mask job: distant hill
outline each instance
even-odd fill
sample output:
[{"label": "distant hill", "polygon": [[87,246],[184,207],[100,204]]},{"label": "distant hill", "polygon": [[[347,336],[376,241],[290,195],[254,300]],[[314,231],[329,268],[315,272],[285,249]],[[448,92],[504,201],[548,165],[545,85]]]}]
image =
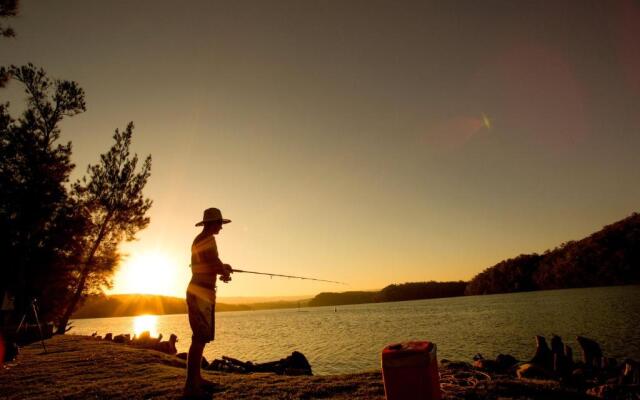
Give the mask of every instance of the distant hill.
[{"label": "distant hill", "polygon": [[349,304],[358,304],[374,302],[375,297],[378,292],[372,291],[349,291],[347,292],[342,292],[338,293],[334,292],[324,292],[317,295],[309,302],[309,306],[313,307],[324,306],[333,306]]},{"label": "distant hill", "polygon": [[223,296],[217,298],[218,301],[227,304],[257,304],[283,302],[287,302],[296,303],[296,305],[298,301],[307,301],[314,296],[312,295],[304,295],[300,296],[261,296],[257,297],[253,296],[237,296],[233,297]]},{"label": "distant hill", "polygon": [[404,301],[424,299],[452,297],[463,296],[468,282],[460,281],[442,282],[431,281],[427,282],[412,282],[394,285],[390,285],[382,289],[376,296],[375,300],[379,302]]},{"label": "distant hill", "polygon": [[379,291],[372,291],[360,292],[356,291],[337,293],[328,292],[322,293],[316,296],[309,302],[309,306],[333,306],[351,304],[413,300],[435,298],[460,296],[464,295],[466,284],[464,281],[452,282],[439,282],[431,281],[429,282],[414,282],[399,284],[393,284],[386,287]]},{"label": "distant hill", "polygon": [[524,254],[512,259],[503,261],[485,270],[474,277],[467,286],[466,294],[470,295],[581,287],[602,286],[640,283],[640,214],[635,213],[628,217],[605,227],[601,230],[581,240],[567,242],[552,250],[548,250],[543,254]]},{"label": "distant hill", "polygon": [[379,291],[363,292],[321,293],[308,302],[310,306],[323,306],[423,299],[445,297],[568,288],[633,284],[640,284],[640,214],[635,213],[628,217],[605,227],[601,230],[581,240],[564,243],[558,247],[543,254],[523,254],[511,259],[502,261],[478,274],[470,282],[414,282],[388,286]]},{"label": "distant hill", "polygon": [[129,316],[145,314],[171,314],[186,313],[186,303],[184,298],[180,298],[156,295],[130,294],[125,295],[119,295],[92,297],[88,298],[85,302],[74,314],[71,318],[86,318],[109,317]]},{"label": "distant hill", "polygon": [[[137,294],[118,294],[118,295],[90,297],[71,317],[76,319],[87,318],[96,318],[109,317],[132,316],[144,314],[153,314],[157,315],[168,314],[181,314],[187,312],[185,297],[181,298],[157,295]],[[228,311],[242,311],[283,308],[291,308],[307,306],[309,299],[294,301],[269,301],[247,304],[234,304],[216,303],[216,310],[221,312]]]}]

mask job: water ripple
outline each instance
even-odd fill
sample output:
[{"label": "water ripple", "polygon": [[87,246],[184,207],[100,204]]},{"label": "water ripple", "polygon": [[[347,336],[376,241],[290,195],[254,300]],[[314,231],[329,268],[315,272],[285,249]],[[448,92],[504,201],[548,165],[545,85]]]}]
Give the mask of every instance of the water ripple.
[{"label": "water ripple", "polygon": [[[316,374],[334,374],[376,369],[380,367],[380,351],[386,344],[409,340],[430,340],[438,345],[438,357],[456,360],[469,360],[476,352],[492,358],[499,353],[509,353],[520,359],[530,359],[534,348],[533,336],[559,334],[579,354],[575,336],[582,335],[599,340],[607,356],[640,358],[640,286],[558,290],[500,295],[478,296],[390,303],[347,306],[318,308],[217,313],[216,341],[205,348],[205,356],[210,360],[226,355],[240,359],[262,362],[283,358],[295,350],[303,352],[308,358]],[[133,317],[113,318],[75,320],[73,333],[89,334],[97,330],[100,334],[133,332]],[[191,334],[186,315],[168,315],[159,317],[157,330],[166,336],[175,332],[181,340],[177,344],[179,351],[187,351]]]}]

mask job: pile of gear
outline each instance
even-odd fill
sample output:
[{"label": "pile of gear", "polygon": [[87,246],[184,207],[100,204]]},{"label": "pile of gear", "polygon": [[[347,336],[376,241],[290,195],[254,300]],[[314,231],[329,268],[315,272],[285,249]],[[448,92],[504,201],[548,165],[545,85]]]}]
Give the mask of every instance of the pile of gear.
[{"label": "pile of gear", "polygon": [[594,340],[581,336],[575,337],[581,349],[581,359],[574,360],[573,349],[562,341],[561,337],[553,335],[550,347],[543,336],[536,336],[536,349],[531,361],[520,362],[510,355],[499,354],[495,359],[486,359],[480,354],[475,355],[473,364],[463,363],[454,363],[443,359],[441,365],[441,387],[445,393],[460,395],[470,389],[476,393],[485,389],[493,392],[508,391],[517,387],[521,392],[530,384],[532,391],[540,392],[540,385],[534,389],[532,385],[539,383],[547,385],[550,392],[561,390],[579,397],[584,395],[600,398],[640,398],[640,363],[631,359],[618,360],[604,355],[600,345]]},{"label": "pile of gear", "polygon": [[[280,375],[296,376],[301,375],[313,375],[311,367],[306,357],[298,351],[294,351],[288,357],[275,361],[261,363],[257,363],[250,361],[243,361],[223,355],[221,359],[216,359],[209,363],[203,356],[201,367],[206,370],[219,371],[245,374],[262,372],[267,373],[272,373]],[[176,356],[186,361],[187,357],[187,353],[181,353]]]}]

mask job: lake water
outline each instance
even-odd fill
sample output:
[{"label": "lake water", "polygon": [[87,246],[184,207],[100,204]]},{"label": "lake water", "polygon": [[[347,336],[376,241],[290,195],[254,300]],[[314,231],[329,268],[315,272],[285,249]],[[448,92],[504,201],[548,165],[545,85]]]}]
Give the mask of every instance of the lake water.
[{"label": "lake water", "polygon": [[[501,353],[509,353],[521,360],[530,359],[535,349],[534,335],[544,335],[549,341],[552,334],[560,335],[574,350],[574,357],[581,355],[574,336],[581,335],[595,339],[602,345],[605,355],[618,358],[629,357],[640,360],[640,286],[573,289],[439,299],[347,306],[216,313],[216,340],[205,348],[205,356],[210,361],[225,355],[240,359],[262,362],[280,359],[297,349],[307,356],[315,374],[335,374],[377,369],[380,365],[380,351],[386,344],[410,340],[429,340],[437,344],[439,358],[470,361],[474,354],[480,353],[489,358]],[[191,334],[186,314],[151,317],[128,317],[74,320],[72,334],[132,333],[147,329],[162,333],[166,339],[172,332],[179,336],[178,352],[187,351]]]}]

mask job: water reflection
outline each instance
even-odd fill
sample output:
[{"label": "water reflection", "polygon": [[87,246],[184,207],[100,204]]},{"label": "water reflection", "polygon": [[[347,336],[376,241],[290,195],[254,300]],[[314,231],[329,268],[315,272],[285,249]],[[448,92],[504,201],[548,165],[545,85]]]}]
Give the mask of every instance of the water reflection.
[{"label": "water reflection", "polygon": [[157,337],[158,335],[157,323],[158,317],[155,315],[143,315],[134,317],[133,321],[134,329],[134,334],[138,336],[143,332],[146,331],[150,332],[151,337]]}]

